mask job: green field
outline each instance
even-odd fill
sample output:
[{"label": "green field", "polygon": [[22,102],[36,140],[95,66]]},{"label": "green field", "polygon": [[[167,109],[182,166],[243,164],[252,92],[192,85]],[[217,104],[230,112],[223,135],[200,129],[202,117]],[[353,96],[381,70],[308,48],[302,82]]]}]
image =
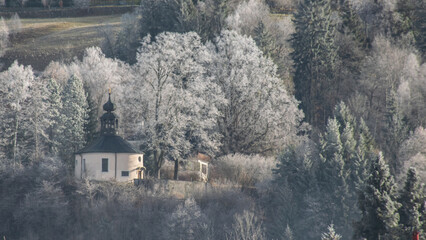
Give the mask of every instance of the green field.
[{"label": "green field", "polygon": [[85,48],[93,46],[99,46],[102,40],[98,29],[108,24],[111,26],[114,31],[119,31],[120,15],[109,15],[107,16],[84,17],[72,18],[58,18],[36,19],[22,19],[23,30],[15,36],[10,36],[11,43],[7,52],[2,60],[7,67],[15,60],[24,65],[32,65],[35,70],[42,70],[52,61],[71,61],[75,56],[82,57]]}]

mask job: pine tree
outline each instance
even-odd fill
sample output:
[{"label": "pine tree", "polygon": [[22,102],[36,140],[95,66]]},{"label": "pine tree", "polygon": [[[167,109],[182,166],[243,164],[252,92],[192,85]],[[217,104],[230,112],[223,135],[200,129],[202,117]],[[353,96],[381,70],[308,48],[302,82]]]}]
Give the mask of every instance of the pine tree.
[{"label": "pine tree", "polygon": [[294,240],[293,232],[292,231],[288,224],[287,223],[287,227],[286,227],[284,235],[286,237],[283,239],[288,240]]},{"label": "pine tree", "polygon": [[424,204],[425,200],[425,196],[423,192],[423,187],[420,181],[419,177],[414,168],[410,168],[407,173],[407,178],[403,189],[401,190],[399,198],[399,203],[401,204],[401,208],[399,210],[400,219],[400,223],[402,227],[403,233],[400,239],[409,239],[412,233],[416,231],[423,235],[422,227],[424,223],[424,217],[426,213]]},{"label": "pine tree", "polygon": [[70,169],[74,168],[73,153],[75,152],[83,147],[85,143],[84,126],[87,121],[87,103],[82,81],[76,76],[72,75],[68,80],[62,92],[62,101],[63,103],[62,114],[64,118],[64,127],[61,142],[61,150],[60,154],[63,160],[66,162]]},{"label": "pine tree", "polygon": [[307,121],[315,126],[320,126],[326,123],[327,116],[330,115],[335,104],[335,98],[337,91],[337,85],[335,81],[334,70],[338,48],[334,42],[335,26],[331,18],[330,2],[326,0],[306,0],[300,4],[294,20],[296,30],[292,38],[292,46],[294,50],[292,55],[295,65],[294,81],[296,98],[301,101],[301,106],[305,113]]},{"label": "pine tree", "polygon": [[308,206],[307,204],[309,192],[315,185],[315,178],[313,164],[317,155],[313,153],[314,147],[312,143],[308,141],[296,147],[292,146],[287,147],[284,151],[278,158],[279,162],[276,169],[274,170],[275,178],[273,182],[273,189],[270,194],[270,199],[265,205],[267,218],[266,223],[268,238],[273,239],[284,239],[289,238],[285,226],[292,226],[293,239],[298,239],[303,237],[307,231],[313,232],[308,225],[313,222],[305,223],[307,222],[303,215],[305,210]]},{"label": "pine tree", "polygon": [[87,111],[87,115],[86,122],[84,125],[85,142],[88,143],[92,142],[92,141],[98,137],[98,133],[97,130],[99,121],[98,120],[98,107],[92,97],[92,95],[90,91],[89,92],[89,87],[85,84],[84,83],[84,88],[86,93]]},{"label": "pine tree", "polygon": [[274,53],[276,50],[276,45],[274,40],[271,35],[272,34],[269,34],[265,25],[262,21],[259,21],[259,22],[258,26],[254,29],[254,33],[253,40],[255,40],[256,44],[262,51],[266,57],[270,57],[274,55]]},{"label": "pine tree", "polygon": [[340,235],[335,232],[334,225],[332,224],[328,226],[328,232],[323,233],[321,237],[321,240],[339,240],[341,239],[341,235]]},{"label": "pine tree", "polygon": [[368,176],[368,168],[372,159],[377,158],[377,154],[374,151],[374,141],[364,120],[361,117],[357,133],[358,137],[358,141],[356,151],[357,158],[356,156],[355,168],[351,171],[355,171],[353,180],[355,181],[357,189],[363,185]]},{"label": "pine tree", "polygon": [[36,81],[34,81],[30,90],[30,96],[28,100],[28,110],[26,111],[28,119],[28,127],[25,131],[26,133],[25,142],[27,154],[26,158],[31,158],[30,161],[39,161],[45,154],[47,150],[47,144],[49,140],[47,129],[50,124],[49,114],[47,114],[50,109],[48,98],[48,90],[44,82],[40,79],[36,79]]},{"label": "pine tree", "polygon": [[359,43],[364,48],[368,47],[368,41],[367,36],[365,32],[365,27],[363,22],[359,15],[355,11],[351,1],[345,1],[343,4],[341,11],[342,18],[343,22],[343,26],[347,28],[352,34],[354,37],[355,41]]},{"label": "pine tree", "polygon": [[61,133],[62,135],[64,121],[62,113],[63,113],[62,108],[63,106],[61,96],[61,89],[54,78],[49,78],[47,84],[47,102],[49,107],[47,111],[48,118],[50,123],[46,131],[48,135],[48,152],[54,155],[58,153],[59,149],[58,149],[60,141]]},{"label": "pine tree", "polygon": [[385,145],[382,147],[385,151],[386,155],[389,160],[391,172],[395,174],[401,167],[401,163],[398,162],[398,156],[399,148],[402,144],[409,136],[408,132],[408,128],[403,117],[400,106],[399,106],[396,92],[393,88],[389,90],[386,96],[386,108],[385,121],[386,121],[384,133],[385,133]]},{"label": "pine tree", "polygon": [[369,172],[369,176],[364,186],[359,193],[358,205],[362,214],[361,220],[356,223],[355,236],[360,237],[364,237],[370,240],[389,239],[395,239],[398,226],[399,218],[398,209],[400,205],[396,200],[396,187],[392,176],[389,171],[389,167],[385,162],[381,153],[380,153],[378,158],[373,161]]},{"label": "pine tree", "polygon": [[329,213],[323,215],[329,217],[329,219],[323,219],[326,224],[333,222],[339,223],[338,228],[344,230],[346,232],[350,231],[350,223],[347,222],[349,213],[348,202],[349,195],[347,182],[348,178],[348,172],[346,169],[343,154],[343,147],[339,130],[340,126],[336,118],[331,118],[328,122],[325,135],[320,141],[320,154],[321,162],[319,166],[317,177],[320,193],[321,206],[324,212]]}]

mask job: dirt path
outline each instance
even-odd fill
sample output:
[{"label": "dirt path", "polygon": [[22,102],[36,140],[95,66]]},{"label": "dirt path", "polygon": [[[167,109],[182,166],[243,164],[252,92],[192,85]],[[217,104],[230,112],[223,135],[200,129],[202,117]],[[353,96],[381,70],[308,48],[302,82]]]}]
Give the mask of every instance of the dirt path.
[{"label": "dirt path", "polygon": [[101,27],[109,24],[114,31],[119,31],[120,15],[111,15],[107,16],[86,17],[76,18],[64,18],[42,19],[22,19],[23,28],[22,32],[16,35],[11,37],[11,45],[6,54],[0,61],[4,62],[6,68],[16,60],[20,63],[26,65],[32,65],[33,69],[41,71],[52,61],[70,61],[76,56],[81,58],[86,48],[93,46],[99,46],[102,40],[98,30]]}]

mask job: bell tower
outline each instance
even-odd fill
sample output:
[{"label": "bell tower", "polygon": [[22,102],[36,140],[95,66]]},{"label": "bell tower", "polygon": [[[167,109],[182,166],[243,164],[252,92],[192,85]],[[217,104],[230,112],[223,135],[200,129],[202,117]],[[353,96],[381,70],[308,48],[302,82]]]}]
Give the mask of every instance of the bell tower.
[{"label": "bell tower", "polygon": [[101,123],[101,135],[115,135],[117,134],[118,124],[118,118],[113,112],[116,108],[115,104],[111,102],[111,89],[109,89],[108,94],[109,92],[108,100],[103,106],[103,110],[107,112],[103,114],[100,119]]}]

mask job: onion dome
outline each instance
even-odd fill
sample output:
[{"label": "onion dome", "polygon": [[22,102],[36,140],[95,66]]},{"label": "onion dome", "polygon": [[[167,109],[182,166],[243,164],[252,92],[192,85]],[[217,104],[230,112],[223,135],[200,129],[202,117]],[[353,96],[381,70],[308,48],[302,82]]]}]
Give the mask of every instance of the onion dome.
[{"label": "onion dome", "polygon": [[103,106],[103,110],[109,112],[111,112],[115,110],[116,108],[115,104],[111,102],[111,97],[110,99],[111,93],[111,89],[109,89],[109,95],[108,100]]}]

